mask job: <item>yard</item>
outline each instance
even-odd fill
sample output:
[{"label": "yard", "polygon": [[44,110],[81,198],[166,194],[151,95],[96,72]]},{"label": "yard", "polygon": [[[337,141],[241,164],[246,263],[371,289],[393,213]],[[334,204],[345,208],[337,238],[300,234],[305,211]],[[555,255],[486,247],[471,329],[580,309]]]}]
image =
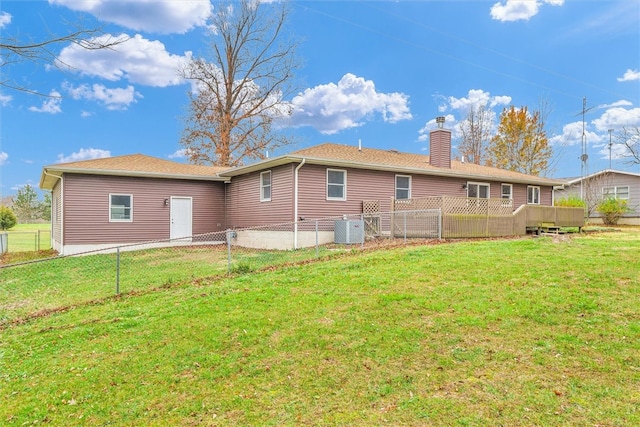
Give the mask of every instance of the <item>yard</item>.
[{"label": "yard", "polygon": [[47,250],[51,248],[51,225],[47,223],[48,224],[18,224],[6,232],[8,235],[8,252],[21,252],[30,251]]},{"label": "yard", "polygon": [[9,425],[39,424],[70,425],[502,425],[640,425],[640,310],[638,302],[640,287],[640,230],[634,229],[577,236],[473,241],[372,251],[348,251],[329,260],[234,276],[172,282],[111,297],[96,298],[88,285],[69,302],[72,282],[58,284],[48,297],[60,300],[41,312],[37,300],[46,287],[34,288],[0,304],[2,323],[0,347],[0,422]]}]

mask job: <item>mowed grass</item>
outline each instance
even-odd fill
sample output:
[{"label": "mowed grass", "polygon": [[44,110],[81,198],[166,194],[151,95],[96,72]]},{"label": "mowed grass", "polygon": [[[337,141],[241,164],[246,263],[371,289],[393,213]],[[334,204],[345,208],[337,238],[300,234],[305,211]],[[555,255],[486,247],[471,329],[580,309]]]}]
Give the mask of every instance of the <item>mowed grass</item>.
[{"label": "mowed grass", "polygon": [[51,224],[18,224],[6,232],[8,235],[8,252],[21,252],[43,250],[51,249]]},{"label": "mowed grass", "polygon": [[[245,273],[272,266],[337,255],[347,248],[321,248],[316,252],[314,248],[295,251],[270,251],[233,247],[230,266],[227,244],[212,245],[180,246],[133,251],[121,251],[119,256],[115,253],[101,253],[70,257],[56,257],[46,252],[26,252],[15,254],[7,254],[2,258],[9,267],[0,268],[0,328],[9,323],[21,322],[30,317],[39,316],[46,312],[63,310],[79,305],[95,303],[120,293],[127,294],[155,291],[159,287],[173,287],[205,278],[224,276],[230,272]],[[31,255],[36,257],[42,254],[49,255],[48,259],[32,262],[24,256]]]},{"label": "mowed grass", "polygon": [[640,232],[630,230],[571,238],[548,238],[467,242],[358,253],[322,262],[239,276],[206,280],[100,301],[5,327],[0,333],[0,423],[8,425],[368,425],[640,425],[640,263]]}]

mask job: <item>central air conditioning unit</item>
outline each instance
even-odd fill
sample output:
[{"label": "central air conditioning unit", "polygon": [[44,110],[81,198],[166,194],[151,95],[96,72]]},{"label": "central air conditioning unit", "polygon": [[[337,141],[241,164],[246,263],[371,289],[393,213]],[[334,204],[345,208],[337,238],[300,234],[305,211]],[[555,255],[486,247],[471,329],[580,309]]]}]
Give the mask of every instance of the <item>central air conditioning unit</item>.
[{"label": "central air conditioning unit", "polygon": [[334,243],[347,244],[364,244],[365,234],[364,220],[337,220],[334,225]]}]

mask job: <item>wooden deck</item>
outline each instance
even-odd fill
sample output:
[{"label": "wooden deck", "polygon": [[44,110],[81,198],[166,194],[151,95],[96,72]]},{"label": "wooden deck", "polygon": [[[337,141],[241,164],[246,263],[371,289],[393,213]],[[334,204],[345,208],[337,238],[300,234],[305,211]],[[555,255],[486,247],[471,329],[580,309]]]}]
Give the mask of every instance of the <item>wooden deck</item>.
[{"label": "wooden deck", "polygon": [[[512,200],[498,199],[481,199],[443,196],[422,199],[392,200],[388,212],[412,211],[440,209],[442,217],[442,238],[492,237],[525,235],[529,232],[539,232],[559,233],[564,227],[576,227],[580,229],[585,225],[584,209],[580,208],[560,207],[533,205],[523,205],[514,210]],[[363,206],[363,213],[370,216],[384,205],[381,201],[364,201]]]}]

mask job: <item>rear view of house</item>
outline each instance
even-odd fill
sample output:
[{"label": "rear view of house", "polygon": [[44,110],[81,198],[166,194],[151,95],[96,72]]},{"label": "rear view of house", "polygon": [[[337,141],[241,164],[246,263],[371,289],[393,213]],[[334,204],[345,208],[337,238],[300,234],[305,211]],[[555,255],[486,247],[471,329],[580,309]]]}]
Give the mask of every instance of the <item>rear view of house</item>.
[{"label": "rear view of house", "polygon": [[[43,170],[39,187],[52,191],[52,245],[61,255],[151,240],[185,239],[192,235],[273,224],[296,223],[289,232],[262,234],[260,240],[270,247],[296,248],[299,241],[298,224],[311,219],[370,213],[373,205],[382,213],[407,208],[412,201],[440,197],[463,199],[466,206],[488,205],[484,200],[497,200],[500,212],[511,214],[522,206],[553,206],[553,187],[561,185],[559,181],[453,160],[451,156],[451,132],[441,127],[443,120],[437,120],[440,126],[430,133],[430,156],[425,155],[329,143],[322,144],[241,167],[223,168],[182,164],[139,154],[47,166]],[[287,233],[293,236],[293,244],[278,242]]]}]

